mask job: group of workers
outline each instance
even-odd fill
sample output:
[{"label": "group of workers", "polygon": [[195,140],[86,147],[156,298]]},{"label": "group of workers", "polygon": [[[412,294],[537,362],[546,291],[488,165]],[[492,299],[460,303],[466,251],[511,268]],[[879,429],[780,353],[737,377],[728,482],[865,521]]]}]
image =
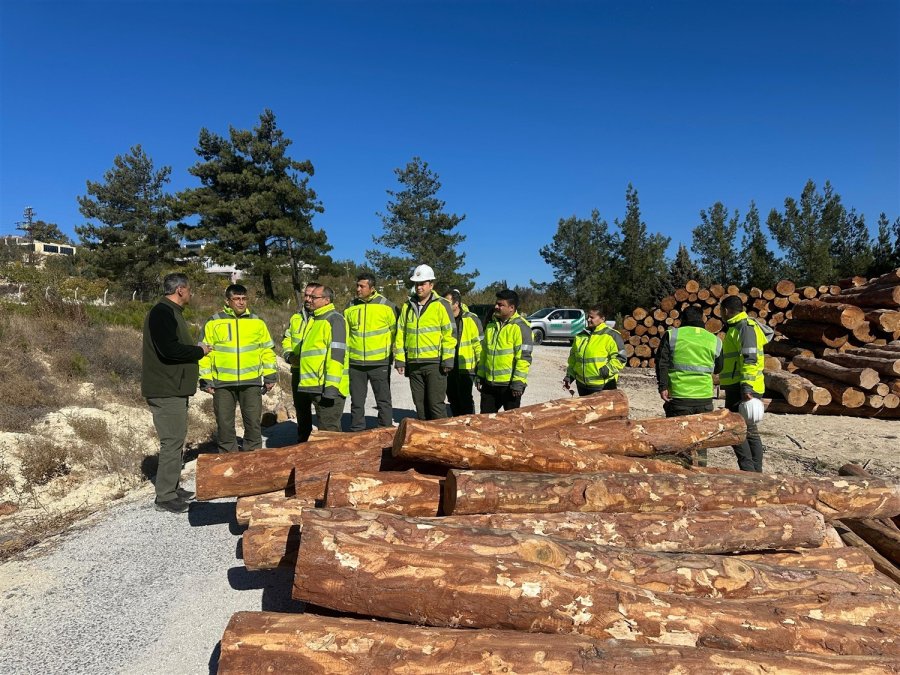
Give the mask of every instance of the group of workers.
[{"label": "group of workers", "polygon": [[[459,291],[451,288],[442,296],[435,291],[435,273],[429,265],[418,265],[410,278],[415,290],[400,308],[378,292],[372,274],[358,275],[355,300],[341,313],[335,307],[333,289],[313,281],[304,288],[302,309],[291,317],[282,340],[282,357],[290,364],[292,394],[297,416],[298,443],[307,441],[313,429],[313,408],[319,430],[339,431],[346,398],[350,398],[350,432],[365,430],[364,405],[371,385],[381,427],[394,425],[390,383],[392,369],[408,380],[418,419],[445,418],[448,398],[453,416],[475,413],[473,387],[480,392],[480,413],[519,408],[528,380],[533,348],[531,327],[518,312],[519,294],[507,289],[497,292],[493,315],[485,327],[463,302]],[[278,376],[274,343],[265,322],[248,308],[248,290],[236,283],[225,290],[225,307],[202,324],[200,344],[193,343],[181,313],[192,297],[188,277],[175,272],[164,279],[164,298],[150,310],[144,325],[142,395],[147,399],[160,440],[160,456],[156,482],[156,509],[178,513],[186,511],[195,494],[179,487],[182,452],[187,432],[188,399],[198,388],[213,395],[219,452],[238,451],[235,416],[239,406],[244,428],[243,451],[261,448],[262,396],[274,387]],[[763,396],[763,346],[768,338],[761,326],[745,314],[740,297],[728,296],[720,305],[728,330],[723,342],[703,327],[701,309],[689,306],[682,314],[680,326],[667,331],[657,353],[657,380],[667,417],[712,411],[714,372],[725,389],[727,407],[736,412],[742,401]],[[574,337],[562,386],[574,396],[573,382],[580,397],[617,387],[618,375],[626,363],[625,345],[620,334],[606,323],[606,313],[600,305],[588,309],[585,331]],[[747,441],[734,447],[741,470],[761,471],[763,448],[756,425],[748,423]]]}]

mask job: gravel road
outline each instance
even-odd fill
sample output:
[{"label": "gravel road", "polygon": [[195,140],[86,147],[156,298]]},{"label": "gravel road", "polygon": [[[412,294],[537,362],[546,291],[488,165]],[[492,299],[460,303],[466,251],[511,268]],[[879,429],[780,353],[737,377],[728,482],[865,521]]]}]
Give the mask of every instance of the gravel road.
[{"label": "gravel road", "polygon": [[[0,564],[0,670],[4,673],[158,673],[167,675],[216,672],[220,639],[232,613],[243,610],[287,611],[300,609],[290,597],[292,574],[290,570],[249,572],[242,566],[238,550],[240,529],[234,520],[234,499],[193,504],[187,517],[154,511],[152,486],[148,484],[61,536],[37,546],[15,560]],[[559,344],[535,347],[534,364],[523,402],[529,404],[559,397],[568,349]],[[412,414],[413,407],[406,378],[392,378],[395,419]],[[263,431],[269,447],[288,445],[295,436],[295,425],[291,421]],[[186,465],[183,482],[189,487],[193,483],[195,462]],[[370,425],[375,423],[372,393],[366,406]]]}]

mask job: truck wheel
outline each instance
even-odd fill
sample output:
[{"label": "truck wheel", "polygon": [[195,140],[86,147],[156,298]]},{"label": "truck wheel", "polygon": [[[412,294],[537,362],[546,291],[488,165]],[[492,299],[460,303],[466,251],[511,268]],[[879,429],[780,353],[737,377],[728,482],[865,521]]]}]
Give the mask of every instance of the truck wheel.
[{"label": "truck wheel", "polygon": [[533,343],[537,345],[543,344],[544,336],[544,331],[539,328],[532,329]]}]

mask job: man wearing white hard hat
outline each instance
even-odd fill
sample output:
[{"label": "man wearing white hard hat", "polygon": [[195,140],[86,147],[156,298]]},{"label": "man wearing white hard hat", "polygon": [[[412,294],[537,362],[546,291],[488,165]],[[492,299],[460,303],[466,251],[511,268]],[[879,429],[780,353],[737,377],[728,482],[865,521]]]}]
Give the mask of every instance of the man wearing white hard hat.
[{"label": "man wearing white hard hat", "polygon": [[434,291],[435,273],[429,265],[418,265],[410,279],[415,285],[413,294],[400,311],[394,345],[395,367],[400,375],[408,377],[418,420],[437,419],[446,417],[447,376],[454,364],[457,335],[451,304]]}]

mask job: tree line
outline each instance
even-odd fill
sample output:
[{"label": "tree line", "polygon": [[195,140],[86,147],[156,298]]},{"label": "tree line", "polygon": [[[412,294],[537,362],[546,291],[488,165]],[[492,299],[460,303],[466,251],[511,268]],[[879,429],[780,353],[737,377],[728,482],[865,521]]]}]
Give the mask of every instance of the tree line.
[{"label": "tree line", "polygon": [[[333,260],[326,231],[313,223],[326,210],[311,184],[315,168],[310,160],[296,160],[287,153],[293,142],[284,135],[272,110],[265,110],[252,130],[229,128],[227,136],[202,128],[195,151],[198,161],[187,170],[199,184],[176,193],[167,191],[172,167],[157,167],[139,144],[117,157],[101,181],[87,181],[86,194],[78,197],[79,211],[89,222],[75,228],[81,244],[75,263],[81,276],[110,280],[127,291],[155,292],[163,275],[186,262],[182,241],[205,242],[203,255],[221,264],[232,264],[259,281],[266,297],[276,297],[275,279],[284,279],[296,290],[306,284],[310,264],[325,276],[367,270],[384,280],[405,279],[414,265],[427,260],[442,283],[468,294],[479,271],[465,271],[464,235],[457,230],[466,217],[447,211],[438,175],[418,156],[394,171],[399,188],[387,190],[388,201],[380,217],[383,229],[361,262]],[[873,275],[900,266],[900,220],[881,214],[875,239],[871,239],[863,216],[846,207],[828,181],[821,192],[809,180],[797,200],[787,196],[782,210],[771,209],[765,225],[782,254],[772,250],[756,205],[751,201],[744,216],[719,201],[700,211],[690,246],[695,258],[682,243],[671,261],[666,254],[671,238],[650,231],[642,218],[637,190],[629,183],[625,195],[625,213],[610,226],[597,209],[587,217],[562,217],[551,240],[539,253],[553,271],[553,280],[516,288],[525,296],[549,304],[585,306],[601,302],[612,312],[628,313],[636,306],[651,305],[689,280],[766,288],[785,276],[798,283],[817,285],[852,275]],[[35,222],[35,240],[69,241],[55,224]],[[497,280],[481,288],[481,294],[506,284]]]}]

